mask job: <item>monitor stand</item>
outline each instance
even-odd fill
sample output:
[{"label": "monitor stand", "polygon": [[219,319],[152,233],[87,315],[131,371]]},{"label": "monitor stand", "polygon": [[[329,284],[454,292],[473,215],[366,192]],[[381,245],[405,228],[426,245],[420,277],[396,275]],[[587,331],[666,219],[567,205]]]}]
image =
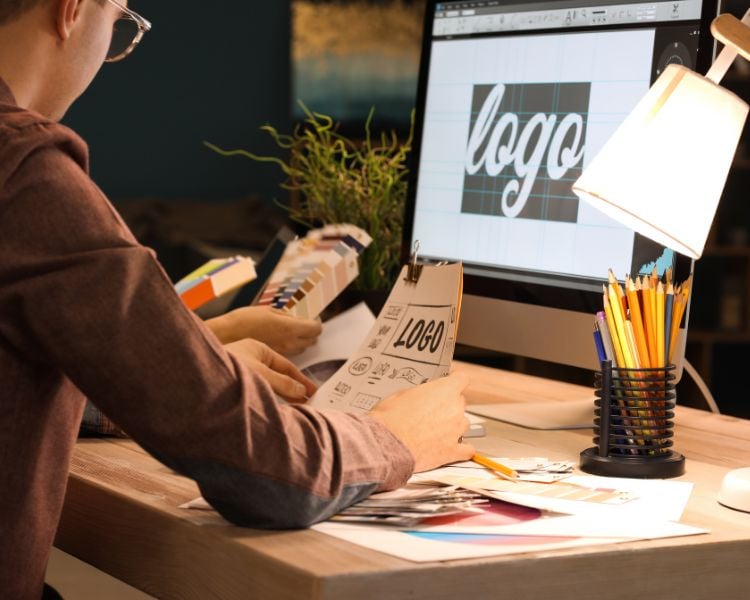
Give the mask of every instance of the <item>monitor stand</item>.
[{"label": "monitor stand", "polygon": [[476,404],[467,406],[467,411],[488,418],[532,429],[543,430],[588,429],[593,428],[594,408],[593,393],[591,398],[581,400],[523,403]]}]

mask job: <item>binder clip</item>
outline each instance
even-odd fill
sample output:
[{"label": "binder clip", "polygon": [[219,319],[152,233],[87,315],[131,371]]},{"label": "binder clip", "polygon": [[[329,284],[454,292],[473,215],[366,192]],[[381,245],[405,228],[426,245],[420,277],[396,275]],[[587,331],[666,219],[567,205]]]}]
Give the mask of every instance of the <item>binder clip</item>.
[{"label": "binder clip", "polygon": [[419,242],[417,239],[414,243],[410,260],[407,266],[407,271],[405,281],[409,283],[418,283],[422,270],[424,265],[417,262],[419,246]]}]

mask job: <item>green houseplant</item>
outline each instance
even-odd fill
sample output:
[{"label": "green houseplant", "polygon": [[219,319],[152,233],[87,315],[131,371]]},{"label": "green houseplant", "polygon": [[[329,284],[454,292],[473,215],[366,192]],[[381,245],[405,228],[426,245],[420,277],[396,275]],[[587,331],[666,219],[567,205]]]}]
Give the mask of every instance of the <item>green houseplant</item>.
[{"label": "green houseplant", "polygon": [[258,161],[276,164],[288,178],[281,186],[295,194],[295,201],[283,206],[294,220],[310,228],[335,223],[351,223],[367,231],[374,240],[360,260],[360,275],[353,285],[360,290],[382,290],[391,286],[399,265],[404,206],[407,186],[407,169],[406,160],[412,144],[414,117],[412,113],[410,130],[406,140],[399,140],[395,132],[382,133],[374,139],[371,130],[374,108],[370,112],[364,126],[364,140],[356,141],[341,134],[331,116],[311,111],[300,102],[305,114],[305,120],[296,126],[291,135],[283,134],[271,125],[262,127],[288,155],[286,159],[270,156],[260,156],[246,150],[225,150],[205,141],[208,147],[225,156],[242,156]]}]

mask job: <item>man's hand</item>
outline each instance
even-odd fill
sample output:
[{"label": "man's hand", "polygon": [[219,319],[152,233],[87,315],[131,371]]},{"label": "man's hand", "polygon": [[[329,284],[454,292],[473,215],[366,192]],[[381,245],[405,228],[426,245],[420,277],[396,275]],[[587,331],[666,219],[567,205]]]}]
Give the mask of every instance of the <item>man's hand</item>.
[{"label": "man's hand", "polygon": [[219,317],[207,320],[207,324],[222,343],[226,344],[247,338],[255,339],[268,345],[272,350],[288,356],[300,353],[316,341],[322,330],[321,321],[300,318],[266,306],[251,306],[237,309]]},{"label": "man's hand", "polygon": [[285,358],[261,342],[250,339],[243,339],[224,346],[226,350],[253,371],[266,379],[274,391],[286,399],[293,402],[303,402],[316,391],[316,385],[301,373],[298,368]]},{"label": "man's hand", "polygon": [[469,424],[464,412],[465,400],[462,393],[468,384],[468,378],[461,374],[454,374],[393,395],[383,400],[370,412],[370,416],[384,424],[409,448],[416,460],[415,471],[429,470],[448,463],[470,459],[476,453],[472,445],[462,443],[461,437]]}]

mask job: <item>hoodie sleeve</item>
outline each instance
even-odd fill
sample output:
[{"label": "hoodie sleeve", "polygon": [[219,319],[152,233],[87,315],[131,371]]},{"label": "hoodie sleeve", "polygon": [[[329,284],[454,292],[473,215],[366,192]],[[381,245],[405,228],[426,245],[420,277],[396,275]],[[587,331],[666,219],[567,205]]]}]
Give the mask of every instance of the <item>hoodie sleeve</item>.
[{"label": "hoodie sleeve", "polygon": [[373,419],[279,403],[264,380],[231,357],[201,321],[185,308],[151,251],[138,244],[111,205],[86,174],[84,165],[59,146],[41,147],[30,153],[1,188],[0,291],[0,335],[32,361],[44,361],[57,367],[108,417],[164,464],[194,479],[209,502],[234,523],[261,528],[303,527],[327,517],[376,490],[402,486],[415,465],[411,453],[389,430]]}]

